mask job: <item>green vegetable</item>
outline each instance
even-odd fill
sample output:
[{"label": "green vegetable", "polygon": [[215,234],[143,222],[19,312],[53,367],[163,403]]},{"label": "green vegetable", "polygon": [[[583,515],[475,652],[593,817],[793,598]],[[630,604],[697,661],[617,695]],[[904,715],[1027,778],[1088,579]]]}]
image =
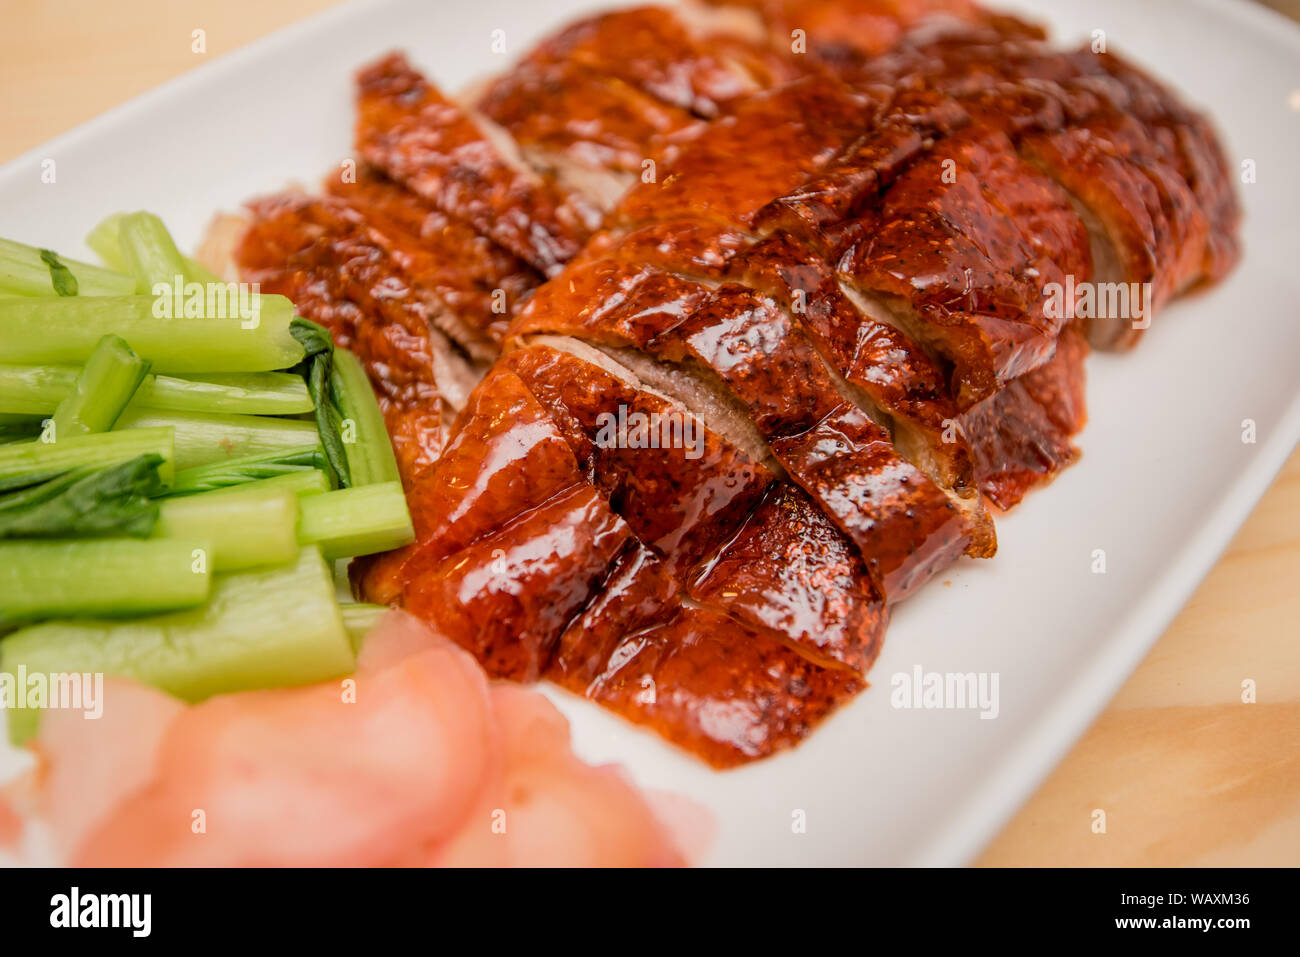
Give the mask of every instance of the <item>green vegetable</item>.
[{"label": "green vegetable", "polygon": [[[267,415],[296,415],[313,410],[313,404],[303,381],[299,376],[278,372],[212,373],[205,375],[145,375],[131,403],[146,408],[178,411],[217,412]],[[78,371],[75,367],[51,365],[37,366],[0,365],[0,415],[48,416],[73,389]]]},{"label": "green vegetable", "polygon": [[303,348],[305,355],[299,367],[307,382],[307,386],[314,403],[317,428],[326,459],[337,485],[343,489],[351,484],[347,456],[341,435],[339,414],[331,399],[330,388],[334,347],[330,333],[324,327],[296,316],[290,325],[290,332]]},{"label": "green vegetable", "polygon": [[169,484],[173,475],[174,441],[169,429],[153,428],[73,436],[50,444],[39,439],[0,445],[0,492],[26,487],[55,478],[72,469],[83,467],[99,467],[124,462],[142,455],[156,454],[163,460],[157,469],[164,485]]},{"label": "green vegetable", "polygon": [[298,498],[293,491],[283,488],[253,488],[247,486],[164,500],[154,536],[207,546],[209,564],[214,571],[224,572],[294,561],[299,549],[296,533],[299,515]]},{"label": "green vegetable", "polygon": [[74,538],[104,535],[126,535],[145,539],[152,533],[159,514],[159,505],[150,499],[161,488],[158,470],[163,461],[160,455],[145,454],[119,464],[100,468],[80,467],[37,485],[0,495],[0,538]]},{"label": "green vegetable", "polygon": [[136,279],[136,293],[153,294],[158,283],[171,287],[185,282],[186,263],[159,217],[146,212],[136,212],[123,215],[118,222],[118,241],[124,267]]},{"label": "green vegetable", "polygon": [[292,449],[234,458],[177,472],[169,490],[170,495],[185,495],[314,470],[322,470],[326,468],[323,452],[318,445],[308,445]]},{"label": "green vegetable", "polygon": [[114,296],[131,294],[135,288],[134,279],[100,267],[61,257],[52,252],[9,240],[0,239],[0,293],[16,296]]},{"label": "green vegetable", "polygon": [[195,556],[196,543],[167,540],[104,539],[82,541],[0,542],[0,623],[9,624],[47,618],[97,615],[130,616],[198,605],[207,598],[211,573]]},{"label": "green vegetable", "polygon": [[327,558],[334,559],[382,552],[408,544],[415,539],[412,524],[400,482],[390,482],[334,491],[299,499],[301,515],[298,535],[302,544],[318,544]]},{"label": "green vegetable", "polygon": [[40,259],[48,268],[52,287],[55,293],[60,296],[76,296],[78,292],[78,283],[74,275],[52,250],[42,249],[39,252]]},{"label": "green vegetable", "polygon": [[[131,677],[193,702],[219,693],[306,684],[344,676],[355,668],[355,659],[334,593],[333,578],[316,548],[302,549],[294,563],[272,568],[215,577],[210,600],[200,608],[128,622],[92,621],[49,622],[18,631],[0,641],[0,670],[13,674],[21,664],[28,673],[100,673]],[[163,542],[132,543],[157,547]],[[29,723],[19,731],[30,733],[33,729]]]},{"label": "green vegetable", "polygon": [[101,339],[75,380],[72,390],[57,406],[52,417],[53,435],[57,438],[111,430],[147,373],[149,365],[134,354],[120,336],[106,335]]},{"label": "green vegetable", "polygon": [[220,413],[206,414],[191,412],[153,410],[131,406],[119,419],[116,427],[118,431],[167,427],[174,429],[175,467],[182,470],[243,456],[297,450],[309,445],[318,437],[312,422],[293,419]]},{"label": "green vegetable", "polygon": [[[94,227],[86,238],[86,244],[112,269],[120,273],[128,271],[120,239],[120,227],[127,213],[115,213],[107,217]],[[185,280],[203,283],[221,281],[218,276],[191,258],[182,255]],[[110,294],[128,294],[135,289],[135,280],[131,277],[123,277],[129,280],[128,286],[120,293]]]},{"label": "green vegetable", "polygon": [[[108,216],[97,224],[86,236],[86,245],[99,256],[108,267],[121,273],[127,272],[120,242],[120,224],[126,214],[119,212]],[[135,289],[135,277],[127,277],[131,279],[130,291]]]},{"label": "green vegetable", "polygon": [[342,617],[350,639],[354,653],[359,653],[365,638],[377,623],[391,609],[382,605],[362,603],[345,603],[340,606]]},{"label": "green vegetable", "polygon": [[137,355],[152,362],[155,373],[263,372],[293,367],[305,353],[289,330],[294,308],[285,297],[267,295],[260,298],[260,311],[256,322],[230,318],[165,319],[154,316],[155,299],[151,296],[126,296],[0,299],[0,364],[83,364],[104,334],[119,334]]},{"label": "green vegetable", "polygon": [[338,412],[351,485],[358,486],[393,481],[399,478],[396,460],[384,420],[368,378],[358,358],[347,349],[335,349],[330,385],[331,398]]},{"label": "green vegetable", "polygon": [[212,494],[237,493],[245,490],[266,489],[274,489],[286,491],[298,496],[314,495],[330,491],[331,487],[327,473],[320,468],[304,468],[284,473],[280,475],[215,489],[203,494]]}]

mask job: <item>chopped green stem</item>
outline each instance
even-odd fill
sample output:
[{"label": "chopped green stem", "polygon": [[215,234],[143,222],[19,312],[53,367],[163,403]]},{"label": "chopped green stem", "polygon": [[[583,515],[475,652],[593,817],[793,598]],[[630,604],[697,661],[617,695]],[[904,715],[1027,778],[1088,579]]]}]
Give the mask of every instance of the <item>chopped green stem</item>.
[{"label": "chopped green stem", "polygon": [[340,607],[344,623],[351,641],[354,653],[359,653],[365,638],[377,623],[391,609],[382,605],[363,603],[344,603]]},{"label": "chopped green stem", "polygon": [[0,543],[0,623],[8,624],[54,617],[129,616],[195,606],[207,600],[211,574],[194,557],[195,543],[167,540],[102,539],[104,540]]},{"label": "chopped green stem", "polygon": [[291,368],[301,360],[305,352],[288,330],[293,317],[293,305],[282,296],[262,296],[256,320],[213,317],[169,319],[154,317],[154,296],[139,296],[0,299],[0,364],[83,364],[100,339],[107,334],[119,334],[139,356],[152,362],[155,373],[261,372]]},{"label": "chopped green stem", "polygon": [[171,539],[209,548],[208,561],[214,571],[225,572],[294,561],[299,549],[296,533],[298,521],[298,498],[291,489],[241,486],[235,488],[164,500],[153,537]]},{"label": "chopped green stem", "polygon": [[315,495],[330,491],[332,487],[327,473],[320,468],[299,468],[280,475],[213,489],[202,494],[214,495],[223,494],[237,494],[246,490],[276,489],[286,491],[297,496]]},{"label": "chopped green stem", "polygon": [[216,413],[212,414],[145,409],[132,406],[118,419],[117,430],[122,431],[140,428],[170,427],[174,429],[176,469],[183,470],[244,456],[296,450],[308,445],[318,436],[311,422],[304,420]]},{"label": "chopped green stem", "polygon": [[[86,243],[101,259],[105,264],[118,273],[126,273],[127,269],[120,240],[120,226],[127,213],[115,213],[107,217],[94,227],[86,238]],[[182,255],[185,280],[203,283],[221,281],[217,275],[190,257]],[[127,276],[129,283],[123,293],[105,293],[108,294],[127,294],[135,290],[135,278]]]},{"label": "chopped green stem", "polygon": [[[265,415],[296,415],[312,411],[313,405],[303,380],[290,373],[260,372],[170,376],[149,374],[144,377],[132,401],[133,405],[160,410],[234,413]],[[34,366],[0,365],[0,415],[46,416],[52,413],[59,402],[72,391],[79,370],[71,366]]]},{"label": "chopped green stem", "polygon": [[322,470],[327,467],[319,445],[305,445],[293,449],[235,458],[177,472],[169,490],[171,495],[188,495],[311,470]]},{"label": "chopped green stem", "polygon": [[169,287],[185,281],[186,263],[160,218],[148,212],[136,212],[123,215],[118,224],[118,237],[124,268],[135,278],[137,294],[152,294],[159,283]]},{"label": "chopped green stem", "polygon": [[[120,242],[120,225],[126,214],[120,212],[111,214],[97,224],[87,235],[85,241],[87,246],[98,255],[109,268],[120,273],[127,273],[127,268]],[[132,275],[130,290],[135,291],[135,280]]]},{"label": "chopped green stem", "polygon": [[120,337],[110,334],[102,338],[75,379],[72,390],[57,406],[51,418],[54,437],[110,431],[148,373],[149,364],[138,357]]},{"label": "chopped green stem", "polygon": [[368,378],[358,358],[346,349],[335,349],[330,384],[331,396],[341,418],[341,433],[352,485],[359,486],[399,480],[395,456],[383,417]]},{"label": "chopped green stem", "polygon": [[51,252],[13,241],[0,239],[0,292],[20,296],[54,297],[59,295],[110,296],[128,295],[135,291],[134,278],[103,268],[63,257]]},{"label": "chopped green stem", "polygon": [[129,431],[120,431],[68,437],[56,442],[47,442],[39,439],[0,445],[0,491],[22,488],[48,480],[78,467],[100,467],[124,462],[142,455],[154,454],[162,458],[159,475],[165,485],[171,482],[173,475],[174,441],[172,430],[164,428],[142,428]]},{"label": "chopped green stem", "polygon": [[[353,671],[356,660],[335,598],[332,577],[317,549],[302,549],[294,562],[272,568],[215,576],[210,600],[199,608],[129,622],[91,621],[48,622],[13,633],[0,642],[0,670],[13,674],[21,664],[28,673],[98,673],[127,676],[193,702],[217,694],[252,689],[301,685],[340,677]],[[170,542],[130,543],[161,548]]]},{"label": "chopped green stem", "polygon": [[339,490],[300,499],[299,538],[302,544],[318,544],[327,558],[335,559],[383,552],[408,544],[415,538],[407,505],[399,482],[390,482]]}]

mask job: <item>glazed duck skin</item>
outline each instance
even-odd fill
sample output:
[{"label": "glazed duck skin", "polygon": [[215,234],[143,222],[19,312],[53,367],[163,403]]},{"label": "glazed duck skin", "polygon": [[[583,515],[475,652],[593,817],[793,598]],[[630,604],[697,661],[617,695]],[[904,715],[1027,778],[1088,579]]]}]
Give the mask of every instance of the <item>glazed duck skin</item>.
[{"label": "glazed duck skin", "polygon": [[[790,748],[864,687],[893,605],[964,556],[990,557],[997,548],[991,513],[1012,507],[1077,459],[1087,344],[1131,345],[1141,330],[1047,309],[1049,286],[1116,281],[1150,282],[1155,306],[1223,273],[1235,258],[1236,203],[1210,125],[1156,82],[1117,58],[1051,50],[1040,29],[960,0],[752,0],[706,13],[639,8],[588,18],[541,42],[521,63],[456,104],[396,56],[361,73],[360,181],[328,186],[341,210],[301,215],[285,241],[263,222],[244,258],[329,322],[365,359],[401,446],[405,416],[424,416],[434,437],[423,460],[402,458],[417,544],[352,566],[359,596],[405,607],[434,623],[504,678],[553,680],[724,769]],[[455,394],[442,369],[421,369],[448,336],[469,359],[495,358],[482,381]],[[793,29],[805,30],[806,52],[790,49]],[[454,423],[432,411],[429,402],[459,410]],[[384,302],[385,280],[408,291]]]},{"label": "glazed duck skin", "polygon": [[409,480],[435,463],[441,448],[443,411],[439,389],[433,375],[432,313],[437,307],[411,278],[397,257],[376,238],[356,211],[340,201],[284,195],[251,204],[253,221],[236,250],[246,281],[258,282],[263,290],[288,296],[302,314],[328,327],[338,345],[354,349],[362,359],[380,403],[403,477]]},{"label": "glazed duck skin", "polygon": [[759,630],[766,630],[817,665],[865,674],[878,654],[887,618],[884,602],[857,550],[804,493],[786,482],[773,489],[733,538],[700,571],[688,590],[690,598]]},{"label": "glazed duck skin", "polygon": [[410,67],[402,56],[394,54],[361,71],[357,143],[365,160],[442,209],[490,237],[546,275],[553,274],[578,251],[595,224],[594,212],[550,183],[511,165],[467,116]]}]

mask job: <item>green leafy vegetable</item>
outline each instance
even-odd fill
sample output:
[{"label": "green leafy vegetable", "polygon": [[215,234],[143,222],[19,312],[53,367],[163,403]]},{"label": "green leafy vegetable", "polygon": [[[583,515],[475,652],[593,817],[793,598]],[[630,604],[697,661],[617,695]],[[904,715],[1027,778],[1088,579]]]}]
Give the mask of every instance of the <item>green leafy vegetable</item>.
[{"label": "green leafy vegetable", "polygon": [[78,283],[76,278],[70,270],[60,260],[56,253],[47,249],[40,249],[39,254],[41,259],[49,269],[51,285],[58,296],[76,296],[78,292]]},{"label": "green leafy vegetable", "polygon": [[314,403],[317,428],[328,465],[339,488],[346,488],[352,485],[347,455],[340,430],[340,415],[332,400],[330,386],[334,348],[330,332],[316,323],[295,316],[290,325],[290,333],[303,348],[305,355],[297,369],[303,374]]},{"label": "green leafy vegetable", "polygon": [[0,238],[0,297],[55,297],[128,295],[134,291],[135,286],[133,278],[114,271],[61,256],[52,251]]},{"label": "green leafy vegetable", "polygon": [[0,496],[0,538],[71,538],[116,535],[146,538],[153,532],[159,515],[159,505],[150,499],[160,490],[159,466],[164,462],[160,455],[147,454],[105,468],[79,467],[39,484]]},{"label": "green leafy vegetable", "polygon": [[361,486],[399,480],[399,475],[391,441],[369,380],[358,358],[347,349],[335,349],[330,383],[332,399],[346,428],[344,436],[351,486]]},{"label": "green leafy vegetable", "polygon": [[174,438],[171,430],[163,428],[143,429],[138,429],[67,437],[58,442],[47,442],[39,439],[0,445],[0,492],[27,487],[58,477],[73,468],[117,464],[144,454],[155,454],[164,460],[158,471],[164,484],[170,482],[173,474]]},{"label": "green leafy vegetable", "polygon": [[328,468],[322,448],[316,444],[275,452],[244,456],[193,468],[178,471],[166,495],[187,495],[230,487],[299,472],[320,471]]}]

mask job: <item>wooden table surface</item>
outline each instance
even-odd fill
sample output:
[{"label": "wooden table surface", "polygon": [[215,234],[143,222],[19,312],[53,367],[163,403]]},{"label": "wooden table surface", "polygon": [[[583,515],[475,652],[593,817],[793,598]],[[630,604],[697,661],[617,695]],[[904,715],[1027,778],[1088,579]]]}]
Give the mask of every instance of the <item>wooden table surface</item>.
[{"label": "wooden table surface", "polygon": [[[1300,535],[1300,456],[1297,452],[1182,613],[1090,730],[979,860],[985,865],[1085,865],[1300,864]],[[0,0],[0,163],[176,75],[329,5],[329,0]],[[1241,703],[1241,682],[1250,677],[1258,684],[1257,703]],[[1092,811],[1106,809],[1107,834],[1092,834]],[[193,30],[205,30],[206,53],[193,52]]]}]

